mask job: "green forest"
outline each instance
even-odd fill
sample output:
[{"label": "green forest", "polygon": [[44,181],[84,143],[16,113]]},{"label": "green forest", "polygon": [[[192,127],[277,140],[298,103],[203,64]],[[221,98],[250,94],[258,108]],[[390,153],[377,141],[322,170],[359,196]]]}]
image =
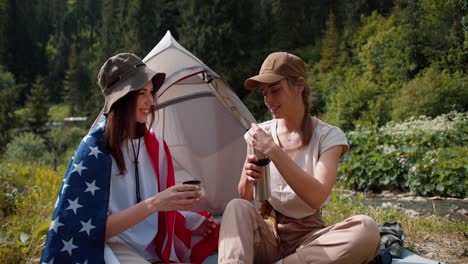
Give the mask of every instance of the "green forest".
[{"label": "green forest", "polygon": [[[307,64],[308,84],[314,97],[311,113],[328,122],[338,126],[348,133],[352,151],[344,160],[340,175],[344,184],[357,190],[399,189],[425,195],[466,196],[466,189],[454,190],[446,180],[431,176],[425,180],[409,178],[430,150],[446,154],[445,162],[454,168],[441,168],[439,163],[431,174],[439,177],[441,172],[450,174],[455,182],[466,175],[468,168],[466,158],[468,94],[468,0],[379,0],[335,1],[237,0],[161,1],[139,0],[34,0],[28,1],[0,0],[0,156],[2,161],[46,165],[55,169],[66,162],[77,143],[100,111],[104,100],[95,81],[99,68],[108,57],[120,52],[134,52],[142,58],[154,47],[168,30],[187,49],[220,75],[232,88],[259,122],[270,117],[259,92],[249,92],[243,88],[244,79],[256,74],[265,57],[272,51],[286,51],[299,55]],[[381,132],[401,123],[406,124],[406,134]],[[85,122],[63,121],[68,117],[87,118]],[[368,133],[377,137],[374,141],[369,140]],[[372,171],[365,168],[372,163]]]},{"label": "green forest", "polygon": [[[178,42],[221,76],[232,88],[259,122],[270,118],[260,92],[244,90],[243,85],[245,79],[256,74],[266,56],[273,51],[288,51],[301,57],[306,63],[308,73],[307,83],[314,98],[310,113],[345,130],[351,150],[340,163],[337,191],[333,195],[330,209],[323,213],[328,224],[346,215],[361,213],[370,215],[379,222],[400,220],[408,237],[406,246],[418,253],[423,254],[418,245],[430,243],[447,254],[431,257],[440,260],[448,259],[453,263],[466,263],[468,248],[466,237],[467,223],[435,218],[412,218],[393,208],[372,208],[341,196],[340,190],[351,190],[366,193],[393,192],[428,197],[434,196],[468,198],[468,72],[468,0],[175,0],[0,0],[0,183],[0,258],[3,263],[34,263],[38,261],[50,223],[50,216],[66,166],[77,145],[102,108],[103,100],[96,78],[100,67],[108,57],[121,52],[132,52],[144,58],[169,30]],[[86,121],[66,121],[77,116]],[[428,252],[436,252],[433,246]]]},{"label": "green forest", "polygon": [[[132,52],[144,57],[159,41],[168,29],[180,43],[223,77],[259,121],[269,117],[259,92],[247,92],[243,87],[244,80],[255,74],[266,55],[273,51],[287,51],[299,55],[307,64],[309,86],[314,97],[311,113],[326,121],[339,126],[349,134],[351,145],[360,145],[348,158],[352,162],[361,159],[367,162],[345,163],[341,174],[345,183],[356,189],[399,189],[408,190],[407,177],[428,151],[440,148],[456,157],[465,153],[468,101],[467,75],[468,57],[468,0],[381,0],[335,1],[238,0],[234,1],[202,0],[153,1],[149,0],[34,0],[28,1],[0,0],[0,152],[3,160],[47,165],[56,168],[67,160],[68,155],[102,107],[103,100],[96,82],[97,70],[108,57],[120,52]],[[445,129],[446,137],[429,125],[423,132],[423,142],[413,142],[416,136],[412,135],[390,140],[383,135],[399,136],[398,133],[379,133],[379,129],[420,117],[429,122],[440,115],[452,130]],[[376,177],[375,171],[368,172],[369,177],[361,177],[364,172],[353,168],[386,158],[372,158],[367,150],[361,158],[358,150],[366,146],[381,156],[386,153],[378,152],[386,144],[393,144],[398,153],[394,154],[395,171],[393,177],[388,176],[388,165],[374,166],[387,180],[375,185],[368,181]],[[440,194],[464,197],[467,191],[448,192],[445,188],[435,186],[422,194]],[[368,138],[351,134],[365,129],[381,137],[373,143]],[[463,177],[467,170],[466,158],[460,159],[455,178]],[[65,117],[85,117],[87,122],[64,122]],[[401,157],[414,163],[402,164]],[[360,177],[360,184],[352,177]],[[406,131],[413,131],[411,125]]]}]

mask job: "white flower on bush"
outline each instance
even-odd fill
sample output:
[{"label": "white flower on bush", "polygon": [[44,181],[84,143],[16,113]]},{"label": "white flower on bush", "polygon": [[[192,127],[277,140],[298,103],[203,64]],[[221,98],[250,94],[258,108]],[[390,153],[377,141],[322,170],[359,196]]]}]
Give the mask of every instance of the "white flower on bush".
[{"label": "white flower on bush", "polygon": [[431,134],[435,134],[446,133],[455,130],[462,124],[468,122],[468,112],[463,113],[459,113],[455,111],[449,113],[438,116],[433,119],[425,116],[416,117],[412,117],[405,121],[400,123],[390,122],[384,126],[379,129],[381,133],[388,135],[409,135],[417,133],[423,132]]},{"label": "white flower on bush", "polygon": [[389,154],[395,152],[397,150],[393,145],[389,145],[385,144],[386,145],[379,145],[379,149],[382,149],[384,154]]},{"label": "white flower on bush", "polygon": [[398,161],[401,165],[406,165],[406,157],[402,155],[402,157],[401,155]]}]

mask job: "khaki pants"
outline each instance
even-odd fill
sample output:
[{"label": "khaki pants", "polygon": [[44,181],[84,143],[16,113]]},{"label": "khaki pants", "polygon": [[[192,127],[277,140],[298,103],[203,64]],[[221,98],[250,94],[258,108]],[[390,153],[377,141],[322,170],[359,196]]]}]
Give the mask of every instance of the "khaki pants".
[{"label": "khaki pants", "polygon": [[292,254],[296,253],[301,263],[367,263],[375,257],[379,251],[380,237],[377,224],[369,217],[362,215],[354,216],[332,226],[324,227],[320,212],[314,215],[301,219],[294,219],[279,214],[277,217],[279,242],[274,233],[274,228],[270,221],[265,221],[250,202],[240,199],[233,199],[227,206],[224,212],[220,231],[219,254],[219,263],[259,263],[263,264],[273,263]]}]

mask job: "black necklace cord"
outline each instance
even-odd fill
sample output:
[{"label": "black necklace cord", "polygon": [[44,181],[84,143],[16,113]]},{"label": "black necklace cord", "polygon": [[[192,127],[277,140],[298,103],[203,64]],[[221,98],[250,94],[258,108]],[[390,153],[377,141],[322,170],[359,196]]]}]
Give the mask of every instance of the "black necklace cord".
[{"label": "black necklace cord", "polygon": [[136,201],[138,204],[141,200],[140,189],[139,177],[138,164],[139,163],[138,158],[139,158],[141,137],[138,140],[138,146],[136,151],[135,148],[133,140],[132,141],[132,148],[134,156],[134,160],[135,176],[135,183]]}]

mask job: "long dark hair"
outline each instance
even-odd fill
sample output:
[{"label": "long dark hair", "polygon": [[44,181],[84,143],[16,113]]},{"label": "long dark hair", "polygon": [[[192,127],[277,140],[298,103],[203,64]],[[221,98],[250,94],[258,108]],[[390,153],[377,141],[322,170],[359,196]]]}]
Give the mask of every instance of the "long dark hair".
[{"label": "long dark hair", "polygon": [[115,160],[116,160],[120,175],[124,175],[126,173],[126,169],[122,151],[122,147],[126,141],[125,140],[138,138],[143,136],[146,130],[146,126],[151,127],[154,121],[154,115],[155,105],[151,106],[150,117],[146,124],[136,122],[135,113],[136,104],[139,91],[132,91],[114,103],[110,111],[107,116],[107,122],[105,132],[105,138],[108,150]]}]

